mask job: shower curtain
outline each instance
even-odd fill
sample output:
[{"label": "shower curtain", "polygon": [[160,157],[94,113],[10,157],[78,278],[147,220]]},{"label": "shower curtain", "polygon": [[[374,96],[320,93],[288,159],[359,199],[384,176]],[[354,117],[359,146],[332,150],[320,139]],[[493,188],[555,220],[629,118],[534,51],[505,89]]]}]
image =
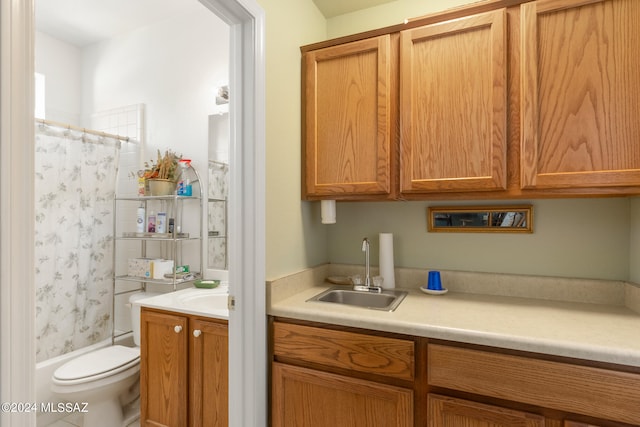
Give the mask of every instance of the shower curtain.
[{"label": "shower curtain", "polygon": [[36,127],[35,166],[35,261],[37,361],[45,360],[93,344],[111,336],[113,257],[114,243],[113,228],[114,200],[120,145],[120,140],[38,123]]}]

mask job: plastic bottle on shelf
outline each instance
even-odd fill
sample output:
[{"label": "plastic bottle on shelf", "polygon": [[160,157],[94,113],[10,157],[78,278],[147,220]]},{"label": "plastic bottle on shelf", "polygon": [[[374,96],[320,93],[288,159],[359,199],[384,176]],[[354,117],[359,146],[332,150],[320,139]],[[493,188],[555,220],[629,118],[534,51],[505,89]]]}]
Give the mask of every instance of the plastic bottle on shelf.
[{"label": "plastic bottle on shelf", "polygon": [[147,232],[152,233],[156,232],[156,217],[154,212],[153,210],[149,212],[148,221],[148,225]]},{"label": "plastic bottle on shelf", "polygon": [[140,169],[137,173],[138,187],[138,197],[142,197],[146,195],[145,188],[145,184],[144,171]]},{"label": "plastic bottle on shelf", "polygon": [[177,195],[186,196],[191,196],[192,194],[191,184],[187,173],[188,169],[192,166],[190,166],[191,159],[182,159],[179,161],[180,171],[180,178],[178,182],[177,191]]},{"label": "plastic bottle on shelf", "polygon": [[143,203],[141,203],[137,210],[136,228],[136,232],[141,233],[145,232],[145,207]]},{"label": "plastic bottle on shelf", "polygon": [[157,222],[156,231],[159,233],[165,233],[166,231],[166,212],[158,212],[157,215]]}]

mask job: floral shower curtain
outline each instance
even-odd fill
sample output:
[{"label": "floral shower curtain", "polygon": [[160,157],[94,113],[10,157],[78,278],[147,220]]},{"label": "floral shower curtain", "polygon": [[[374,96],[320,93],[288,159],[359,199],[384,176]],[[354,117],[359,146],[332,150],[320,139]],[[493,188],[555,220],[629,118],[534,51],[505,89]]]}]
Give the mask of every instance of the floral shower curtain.
[{"label": "floral shower curtain", "polygon": [[227,164],[210,160],[208,166],[208,195],[209,199],[208,220],[208,230],[211,237],[208,239],[207,262],[207,267],[213,269],[219,269],[224,270],[228,269],[227,258],[227,246],[228,242],[226,233],[227,229],[227,202],[229,194],[229,167]]},{"label": "floral shower curtain", "polygon": [[44,360],[93,344],[107,338],[111,335],[113,256],[114,245],[113,226],[113,210],[120,145],[119,140],[37,123],[35,155],[35,258],[37,362]]}]

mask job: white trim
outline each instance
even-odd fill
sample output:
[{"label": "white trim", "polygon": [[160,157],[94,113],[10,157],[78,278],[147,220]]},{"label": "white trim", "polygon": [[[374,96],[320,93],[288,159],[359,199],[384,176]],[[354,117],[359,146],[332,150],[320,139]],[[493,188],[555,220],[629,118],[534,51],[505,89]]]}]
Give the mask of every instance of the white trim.
[{"label": "white trim", "polygon": [[[34,61],[33,57],[34,43],[33,1],[0,0],[0,26],[2,30],[0,37],[0,246],[0,375],[1,380],[0,402],[35,402],[35,347],[34,242],[34,203],[33,199],[34,171]],[[0,418],[2,426],[18,427],[35,425],[35,413],[7,413],[2,411]]]},{"label": "white trim", "polygon": [[236,309],[230,311],[229,326],[229,358],[230,362],[229,375],[229,426],[267,426],[267,357],[265,283],[265,84],[264,12],[254,0],[236,0],[232,2],[221,0],[199,0],[230,25],[230,158],[229,233],[231,237],[228,247],[230,293],[235,297]]}]

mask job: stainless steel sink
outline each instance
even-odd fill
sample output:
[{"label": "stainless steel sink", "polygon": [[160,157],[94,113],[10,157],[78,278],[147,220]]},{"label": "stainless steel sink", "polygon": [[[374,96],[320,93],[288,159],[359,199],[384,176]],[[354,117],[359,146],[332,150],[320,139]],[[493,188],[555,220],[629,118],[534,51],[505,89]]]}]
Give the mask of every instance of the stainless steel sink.
[{"label": "stainless steel sink", "polygon": [[391,290],[384,290],[380,293],[376,293],[363,291],[355,291],[350,289],[338,288],[331,288],[307,300],[307,302],[313,301],[324,302],[348,305],[384,311],[394,311],[407,295],[407,291]]}]

